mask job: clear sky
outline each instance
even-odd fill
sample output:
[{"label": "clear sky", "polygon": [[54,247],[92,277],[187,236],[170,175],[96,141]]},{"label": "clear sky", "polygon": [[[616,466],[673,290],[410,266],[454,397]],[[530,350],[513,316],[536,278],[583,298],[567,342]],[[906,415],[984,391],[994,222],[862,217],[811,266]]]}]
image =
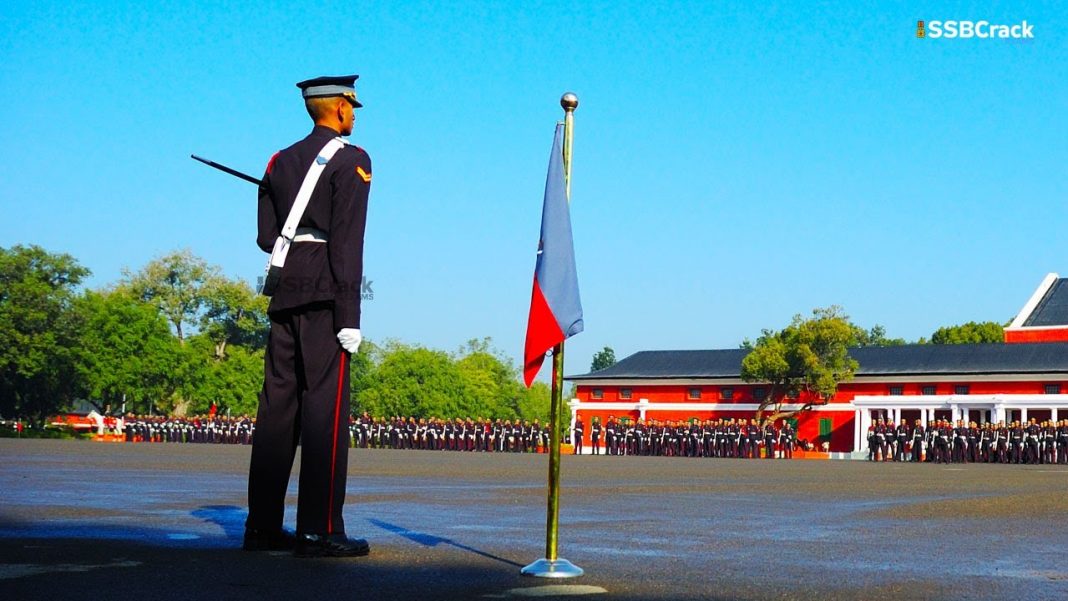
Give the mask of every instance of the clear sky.
[{"label": "clear sky", "polygon": [[[640,349],[729,348],[814,307],[840,304],[860,325],[884,324],[890,335],[914,339],[946,324],[1011,318],[1048,271],[1068,275],[1068,111],[1068,8],[1065,3],[618,2],[180,2],[4,3],[0,11],[0,208],[4,217],[0,246],[29,242],[72,254],[93,271],[90,286],[102,286],[170,250],[187,247],[233,276],[256,280],[266,259],[255,246],[255,188],[188,159],[195,152],[259,176],[271,154],[311,130],[294,82],[317,75],[357,73],[362,102],[352,141],[368,149],[374,165],[365,260],[376,298],[364,304],[364,335],[376,341],[391,337],[452,351],[469,338],[489,336],[511,357],[521,357],[548,156],[562,92],[577,92],[572,215],[586,330],[569,343],[567,372],[585,372],[594,351],[610,344],[620,358]],[[916,20],[968,19],[1033,24],[1033,41],[916,39]]]}]

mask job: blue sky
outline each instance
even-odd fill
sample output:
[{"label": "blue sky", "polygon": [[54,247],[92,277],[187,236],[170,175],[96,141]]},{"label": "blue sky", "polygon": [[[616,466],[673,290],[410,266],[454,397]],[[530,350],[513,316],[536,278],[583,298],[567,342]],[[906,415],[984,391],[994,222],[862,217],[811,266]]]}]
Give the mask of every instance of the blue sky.
[{"label": "blue sky", "polygon": [[[914,339],[948,323],[1010,319],[1049,270],[1068,274],[1065,198],[1068,193],[1068,9],[1061,3],[614,2],[12,3],[0,8],[0,206],[6,218],[0,246],[29,242],[73,254],[93,271],[92,286],[102,286],[170,249],[188,247],[231,275],[255,280],[266,259],[255,246],[255,188],[189,160],[194,152],[258,175],[272,153],[306,134],[310,126],[293,83],[316,75],[356,73],[363,103],[352,140],[367,149],[375,162],[365,259],[376,297],[364,307],[364,334],[452,350],[469,338],[489,336],[511,357],[521,356],[547,160],[562,92],[577,92],[572,218],[587,330],[569,342],[567,372],[585,371],[595,350],[610,344],[620,357],[642,349],[731,347],[814,307],[840,304],[861,325],[883,324],[891,335]],[[1035,40],[916,40],[916,20],[970,19],[1033,24]]]}]

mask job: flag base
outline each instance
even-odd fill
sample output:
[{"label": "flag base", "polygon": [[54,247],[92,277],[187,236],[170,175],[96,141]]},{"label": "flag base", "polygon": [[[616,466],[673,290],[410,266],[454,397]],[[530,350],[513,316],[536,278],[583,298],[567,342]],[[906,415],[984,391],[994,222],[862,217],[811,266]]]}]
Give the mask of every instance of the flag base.
[{"label": "flag base", "polygon": [[532,563],[521,569],[521,574],[525,576],[529,576],[545,578],[572,578],[584,575],[584,570],[573,564],[567,560],[559,557],[558,560],[540,559]]}]

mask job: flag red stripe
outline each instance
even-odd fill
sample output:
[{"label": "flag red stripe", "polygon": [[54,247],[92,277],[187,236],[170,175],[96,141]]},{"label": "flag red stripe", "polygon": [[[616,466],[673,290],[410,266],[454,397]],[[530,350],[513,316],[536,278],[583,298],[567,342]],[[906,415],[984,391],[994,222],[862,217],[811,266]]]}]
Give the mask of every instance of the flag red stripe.
[{"label": "flag red stripe", "polygon": [[528,319],[524,358],[524,377],[527,388],[531,384],[541,367],[546,352],[565,339],[564,334],[559,325],[541,290],[538,280],[534,277],[530,312]]}]

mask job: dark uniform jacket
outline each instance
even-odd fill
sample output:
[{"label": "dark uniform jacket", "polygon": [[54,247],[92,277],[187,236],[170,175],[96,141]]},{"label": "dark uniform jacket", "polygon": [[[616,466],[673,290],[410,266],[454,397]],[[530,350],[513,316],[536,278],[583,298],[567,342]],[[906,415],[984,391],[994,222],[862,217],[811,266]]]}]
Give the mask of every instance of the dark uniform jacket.
[{"label": "dark uniform jacket", "polygon": [[[360,305],[363,274],[363,246],[371,171],[371,162],[366,152],[356,146],[346,145],[337,152],[326,166],[312,194],[298,227],[314,228],[326,233],[329,242],[296,242],[289,251],[277,289],[267,311],[274,312],[324,301],[334,303],[334,329],[360,328]],[[259,193],[257,244],[266,252],[271,251],[311,165],[327,142],[340,134],[329,128],[317,125],[307,137],[274,155],[268,164]]]}]

